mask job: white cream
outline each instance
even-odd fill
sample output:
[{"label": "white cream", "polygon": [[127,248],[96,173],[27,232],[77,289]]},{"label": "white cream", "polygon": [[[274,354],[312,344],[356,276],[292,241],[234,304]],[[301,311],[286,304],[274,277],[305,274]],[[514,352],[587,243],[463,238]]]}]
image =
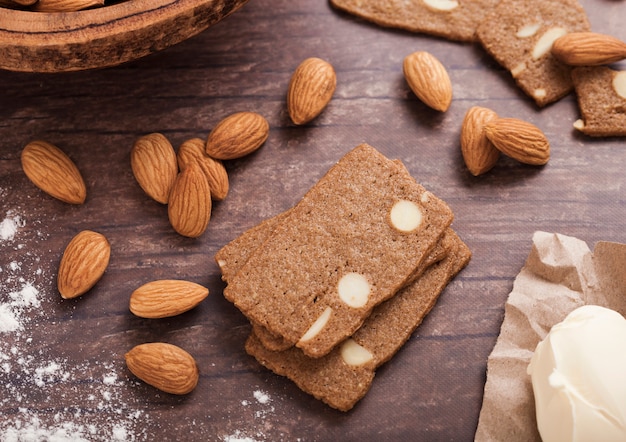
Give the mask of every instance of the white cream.
[{"label": "white cream", "polygon": [[564,321],[554,326],[544,340],[538,344],[528,368],[528,373],[531,377],[535,401],[538,428],[543,442],[626,441],[626,318],[614,311],[600,306],[583,306],[570,313]]}]

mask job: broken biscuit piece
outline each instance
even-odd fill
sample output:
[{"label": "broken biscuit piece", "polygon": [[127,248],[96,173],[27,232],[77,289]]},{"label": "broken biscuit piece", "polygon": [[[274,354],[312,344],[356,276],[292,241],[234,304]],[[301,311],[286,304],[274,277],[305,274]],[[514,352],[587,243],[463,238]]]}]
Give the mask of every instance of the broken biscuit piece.
[{"label": "broken biscuit piece", "polygon": [[551,54],[552,45],[556,39],[568,33],[590,31],[590,25],[585,11],[576,0],[502,0],[486,17],[477,29],[477,38],[487,52],[501,65],[510,72],[518,86],[541,107],[545,106],[562,98],[573,90],[573,84],[570,76],[572,67],[561,62]]},{"label": "broken biscuit piece", "polygon": [[596,137],[609,136],[626,136],[626,71],[619,71],[603,66],[595,67],[579,67],[574,69],[572,74],[579,107],[582,117],[574,123],[574,128],[587,135]]},{"label": "broken biscuit piece", "polygon": [[426,34],[444,38],[455,41],[474,41],[476,28],[481,23],[488,11],[494,8],[500,0],[476,0],[472,1],[444,0],[373,0],[366,1],[353,0],[331,0],[331,4],[336,8],[381,26],[402,29],[413,32]]}]

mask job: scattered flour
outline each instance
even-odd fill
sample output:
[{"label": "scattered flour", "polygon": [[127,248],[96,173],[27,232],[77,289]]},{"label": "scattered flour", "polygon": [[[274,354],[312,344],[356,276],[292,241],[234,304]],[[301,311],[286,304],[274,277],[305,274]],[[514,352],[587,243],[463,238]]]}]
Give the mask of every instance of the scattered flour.
[{"label": "scattered flour", "polygon": [[[271,416],[275,413],[275,409],[273,405],[270,405],[272,400],[269,394],[261,390],[255,390],[252,395],[255,401],[249,400],[243,400],[241,403],[245,409],[251,409],[255,420],[259,422],[258,428],[262,428],[266,418]],[[264,442],[271,439],[259,429],[251,431],[237,430],[231,434],[222,438],[222,442]]]},{"label": "scattered flour", "polygon": [[[26,320],[21,319],[24,311],[32,308],[36,308],[40,306],[40,302],[38,297],[39,292],[31,283],[20,280],[23,285],[16,291],[12,291],[8,293],[8,302],[3,302],[0,306],[0,333],[14,332],[23,330]],[[19,270],[20,266],[14,266],[12,262],[9,267],[10,271]]]},{"label": "scattered flour", "polygon": [[[0,442],[81,442],[85,441],[128,442],[147,440],[147,435],[142,431],[149,416],[121,400],[121,393],[128,388],[127,382],[118,379],[119,365],[86,361],[78,363],[68,361],[54,354],[42,343],[38,341],[42,331],[39,327],[42,323],[55,324],[53,298],[44,288],[52,286],[49,276],[41,267],[37,251],[40,245],[38,240],[45,236],[37,232],[35,240],[20,237],[21,229],[26,226],[26,218],[10,212],[0,224],[0,415]],[[83,373],[97,373],[91,382],[76,383]],[[59,403],[75,405],[59,408]]]},{"label": "scattered flour", "polygon": [[0,241],[9,241],[13,239],[19,227],[23,227],[24,223],[21,217],[17,215],[13,215],[10,211],[4,220],[0,224]]},{"label": "scattered flour", "polygon": [[233,435],[227,436],[223,438],[223,442],[259,442],[258,440],[244,435],[242,431],[236,431]]},{"label": "scattered flour", "polygon": [[256,390],[253,394],[256,400],[261,404],[268,404],[271,400],[269,395],[267,393],[260,390]]},{"label": "scattered flour", "polygon": [[[33,231],[26,218],[10,211],[0,225],[0,442],[137,442],[152,439],[144,432],[149,415],[122,400],[120,394],[128,389],[127,379],[118,379],[120,365],[86,361],[78,363],[60,357],[38,340],[41,335],[40,324],[55,324],[53,295],[46,292],[55,276],[43,271],[37,251],[47,235]],[[222,442],[264,442],[272,439],[264,432],[273,426],[269,419],[276,413],[268,392],[258,389],[252,392],[251,398],[242,401],[243,411],[258,424],[255,429],[241,429],[221,438]],[[83,373],[95,373],[90,382],[76,383]],[[73,406],[58,407],[60,403]]]}]

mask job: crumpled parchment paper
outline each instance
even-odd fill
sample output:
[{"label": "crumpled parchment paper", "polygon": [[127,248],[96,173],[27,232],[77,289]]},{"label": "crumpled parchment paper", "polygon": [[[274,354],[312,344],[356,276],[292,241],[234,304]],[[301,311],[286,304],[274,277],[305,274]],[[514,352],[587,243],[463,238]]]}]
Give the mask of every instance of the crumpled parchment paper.
[{"label": "crumpled parchment paper", "polygon": [[531,382],[526,370],[536,346],[547,334],[552,326],[563,320],[569,312],[582,305],[594,304],[610,308],[626,316],[626,244],[599,241],[592,252],[584,241],[565,235],[538,231],[533,234],[531,251],[523,268],[517,276],[505,305],[505,314],[499,337],[488,359],[487,378],[475,441],[479,442],[494,441],[541,441],[536,424],[534,401]]}]

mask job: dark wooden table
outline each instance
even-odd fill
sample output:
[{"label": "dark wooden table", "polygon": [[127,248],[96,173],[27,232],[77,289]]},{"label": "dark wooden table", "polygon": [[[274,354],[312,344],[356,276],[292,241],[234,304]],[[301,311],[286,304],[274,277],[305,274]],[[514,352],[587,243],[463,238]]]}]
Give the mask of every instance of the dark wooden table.
[{"label": "dark wooden table", "polygon": [[[251,0],[242,10],[192,39],[145,58],[111,69],[48,75],[0,71],[0,216],[19,225],[15,234],[0,241],[0,304],[13,307],[22,329],[0,334],[0,436],[64,432],[93,440],[233,440],[472,440],[476,428],[486,376],[486,361],[498,334],[505,300],[529,251],[533,231],[542,230],[576,236],[592,245],[599,240],[626,242],[625,139],[591,139],[576,133],[571,125],[579,116],[574,95],[541,110],[517,89],[510,77],[480,47],[378,27],[334,10],[326,1]],[[223,284],[213,256],[219,248],[256,223],[291,207],[344,153],[361,142],[368,142],[390,157],[401,159],[419,182],[449,203],[455,213],[454,228],[474,252],[472,262],[447,288],[434,309],[404,348],[378,372],[369,394],[349,414],[336,411],[300,391],[294,384],[261,368],[242,348],[250,327],[242,315],[222,297]],[[135,138],[149,132],[163,132],[176,147],[186,139],[205,136],[222,117],[241,110],[260,112],[271,124],[269,139],[255,155],[226,163],[232,189],[225,200],[215,204],[209,228],[199,240],[180,237],[169,226],[166,207],[148,199],[133,178],[128,154]],[[551,141],[552,158],[546,167],[525,166],[504,157],[486,176],[474,177],[465,169],[459,146],[460,125],[467,109],[474,105],[488,106],[503,116],[522,118],[539,126]],[[159,340],[182,346],[196,357],[202,375],[197,389],[187,397],[170,396],[139,382],[126,370],[124,355],[133,345]],[[42,138],[62,147],[78,165],[88,185],[88,198],[83,206],[71,206],[52,199],[34,187],[21,170],[19,155],[25,143]],[[104,277],[90,293],[76,300],[62,301],[56,289],[56,273],[63,248],[83,228],[105,233],[112,245],[111,263]],[[324,58],[334,65],[338,78],[337,92],[323,115],[305,127],[292,126],[285,111],[286,88],[293,68],[309,55]],[[174,319],[143,320],[128,312],[129,293],[142,284],[160,278],[184,278],[210,287],[210,296],[196,309]],[[450,73],[455,95],[450,110],[443,114],[428,109],[409,91],[402,74],[402,58],[415,50],[428,50],[441,60]],[[594,30],[626,39],[626,4],[613,0],[583,0]],[[15,296],[28,283],[38,291],[37,302],[20,306]]]}]

